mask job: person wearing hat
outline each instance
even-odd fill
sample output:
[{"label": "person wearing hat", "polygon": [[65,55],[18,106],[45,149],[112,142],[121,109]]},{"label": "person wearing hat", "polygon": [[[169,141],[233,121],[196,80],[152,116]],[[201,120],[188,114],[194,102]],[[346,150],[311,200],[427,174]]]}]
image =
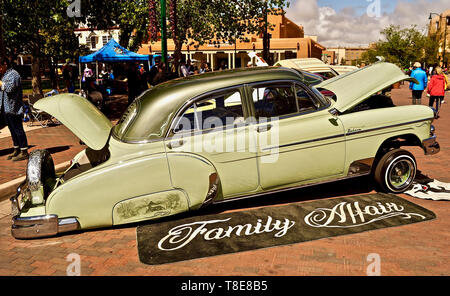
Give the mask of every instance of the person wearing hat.
[{"label": "person wearing hat", "polygon": [[410,83],[410,90],[412,90],[412,101],[413,105],[417,105],[416,104],[420,105],[423,92],[427,87],[428,79],[427,73],[421,68],[421,64],[417,61],[414,65],[414,69],[411,73],[411,77],[416,79],[419,83],[417,84],[413,82]]}]

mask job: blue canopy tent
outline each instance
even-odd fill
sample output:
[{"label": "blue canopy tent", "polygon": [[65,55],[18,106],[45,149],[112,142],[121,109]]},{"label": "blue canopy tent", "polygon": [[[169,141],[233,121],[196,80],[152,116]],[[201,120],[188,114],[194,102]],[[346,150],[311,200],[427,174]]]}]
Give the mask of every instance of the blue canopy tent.
[{"label": "blue canopy tent", "polygon": [[79,60],[81,63],[100,62],[116,62],[139,61],[149,61],[150,55],[145,55],[139,54],[132,52],[121,46],[112,38],[107,44],[96,52],[89,55],[80,57]]},{"label": "blue canopy tent", "polygon": [[[138,54],[128,50],[120,45],[112,38],[107,44],[97,51],[89,55],[79,57],[80,78],[82,74],[81,69],[81,63],[89,63],[96,62],[96,69],[97,80],[98,78],[98,62],[124,62],[147,61],[150,68],[150,56],[146,55]],[[81,86],[81,80],[80,83]]]}]

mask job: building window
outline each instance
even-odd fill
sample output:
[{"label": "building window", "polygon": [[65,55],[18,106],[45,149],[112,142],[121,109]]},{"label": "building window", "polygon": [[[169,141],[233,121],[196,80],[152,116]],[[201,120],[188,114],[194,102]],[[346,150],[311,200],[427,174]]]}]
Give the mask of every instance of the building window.
[{"label": "building window", "polygon": [[87,47],[91,48],[92,50],[96,49],[96,45],[97,41],[96,36],[91,36],[86,38],[86,43]]},{"label": "building window", "polygon": [[108,35],[104,35],[106,36],[102,36],[102,41],[104,47],[112,38],[112,36]]}]

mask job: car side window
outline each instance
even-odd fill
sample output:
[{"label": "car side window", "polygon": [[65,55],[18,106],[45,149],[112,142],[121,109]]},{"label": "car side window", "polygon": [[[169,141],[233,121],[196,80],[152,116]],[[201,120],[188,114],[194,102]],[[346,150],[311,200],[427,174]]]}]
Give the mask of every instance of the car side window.
[{"label": "car side window", "polygon": [[302,112],[313,111],[321,107],[321,104],[311,97],[311,96],[304,88],[297,84],[295,86],[297,101],[299,109],[299,112]]},{"label": "car side window", "polygon": [[224,92],[208,95],[193,103],[189,108],[185,110],[183,114],[179,119],[174,129],[175,133],[194,131],[205,130],[224,127],[232,125],[237,125],[244,122],[244,118],[242,104],[242,98],[239,90],[231,90]]},{"label": "car side window", "polygon": [[284,84],[272,84],[260,85],[252,87],[252,97],[255,108],[256,118],[267,117],[277,117],[292,114],[297,112],[297,106],[292,82]]}]

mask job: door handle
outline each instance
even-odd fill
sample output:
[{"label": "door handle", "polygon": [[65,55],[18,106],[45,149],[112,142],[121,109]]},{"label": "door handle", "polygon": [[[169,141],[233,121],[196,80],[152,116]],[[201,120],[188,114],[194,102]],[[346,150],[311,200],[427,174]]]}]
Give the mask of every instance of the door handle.
[{"label": "door handle", "polygon": [[257,127],[257,132],[260,132],[258,133],[269,131],[272,127],[272,125],[271,124],[267,124],[269,125],[261,126]]},{"label": "door handle", "polygon": [[180,147],[184,145],[184,141],[180,139],[181,140],[174,141],[170,141],[166,146],[170,149],[172,149]]}]

